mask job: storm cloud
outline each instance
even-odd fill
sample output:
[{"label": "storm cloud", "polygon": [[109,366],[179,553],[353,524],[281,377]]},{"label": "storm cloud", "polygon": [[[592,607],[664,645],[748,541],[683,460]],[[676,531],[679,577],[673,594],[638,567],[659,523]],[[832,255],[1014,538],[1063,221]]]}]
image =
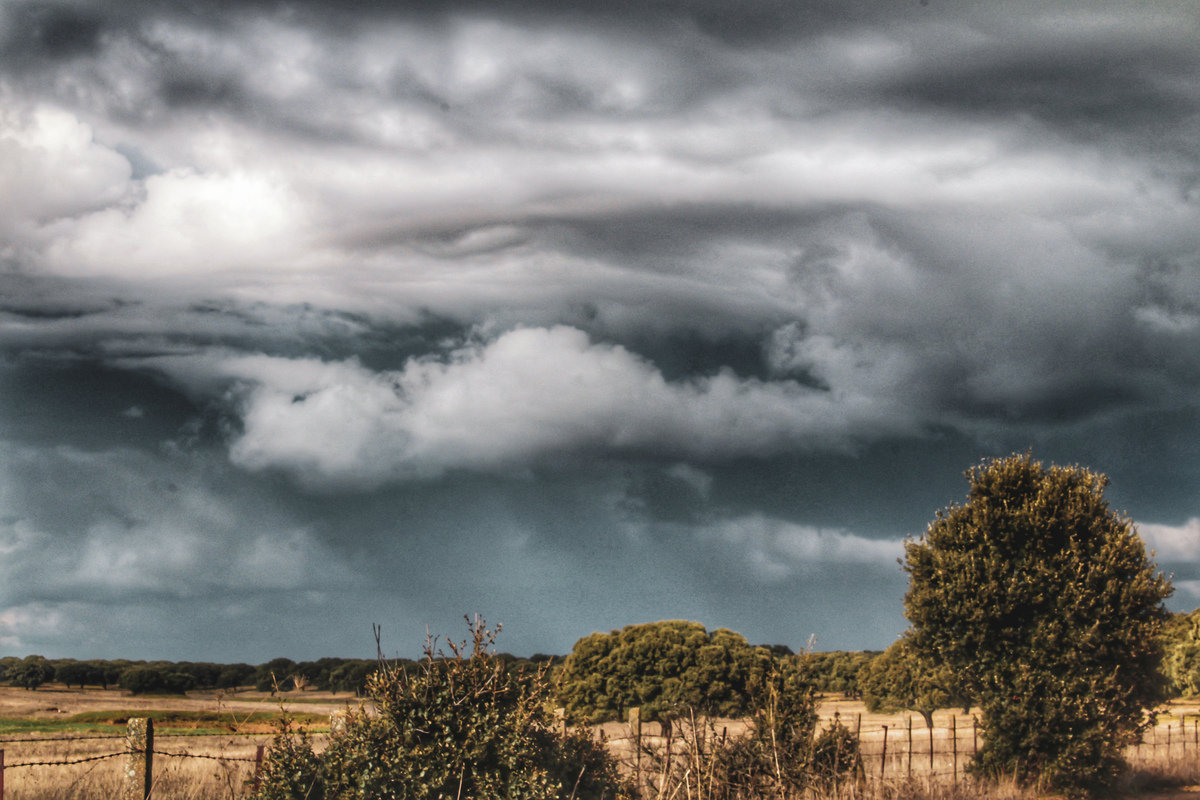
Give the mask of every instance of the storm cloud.
[{"label": "storm cloud", "polygon": [[[477,610],[505,622],[513,651],[562,651],[592,630],[676,615],[799,646],[815,631],[824,647],[883,647],[903,628],[898,544],[966,491],[961,472],[982,458],[1018,451],[1108,472],[1114,505],[1136,518],[1190,605],[1200,557],[1191,546],[1200,473],[1200,46],[1192,3],[907,3],[527,2],[297,3],[10,3],[0,9],[0,463],[10,563],[0,605],[5,646],[54,654],[259,659],[366,647],[352,631],[386,615],[407,633]],[[328,628],[291,653],[279,622],[298,603]],[[183,611],[189,603],[219,611],[231,596],[242,610],[222,642]],[[124,609],[108,646],[73,644],[107,604]],[[170,619],[180,639],[157,653],[137,629]],[[864,569],[882,575],[864,595],[856,586]]]}]

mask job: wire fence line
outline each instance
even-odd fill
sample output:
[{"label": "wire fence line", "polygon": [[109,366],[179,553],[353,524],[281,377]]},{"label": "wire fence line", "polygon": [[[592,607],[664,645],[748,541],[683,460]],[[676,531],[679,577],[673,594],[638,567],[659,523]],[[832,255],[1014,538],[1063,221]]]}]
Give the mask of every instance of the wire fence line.
[{"label": "wire fence line", "polygon": [[[840,723],[850,730],[858,744],[858,771],[863,778],[887,782],[918,778],[957,781],[966,775],[971,763],[984,743],[984,736],[976,715],[936,715],[930,725],[916,715],[885,723],[865,721],[862,714],[823,720],[818,726],[818,731]],[[635,709],[625,730],[610,732],[600,731],[599,736],[628,768],[642,770],[645,755],[651,755],[660,763],[673,759],[682,759],[697,751],[706,758],[716,751],[717,742],[725,743],[728,730],[701,721],[679,720],[669,735],[660,723],[657,733],[650,733]],[[1171,717],[1160,716],[1139,742],[1128,749],[1131,757],[1200,758],[1200,715],[1192,712]]]},{"label": "wire fence line", "polygon": [[[127,761],[123,772],[128,784],[125,798],[150,799],[154,757],[194,759],[254,765],[252,781],[257,786],[264,761],[266,742],[264,733],[155,733],[151,718],[130,719],[127,734],[48,737],[40,736],[0,739],[0,800],[4,799],[4,772],[24,768],[61,768],[125,757]],[[842,723],[854,734],[859,746],[858,771],[862,778],[875,781],[911,780],[915,778],[959,781],[983,743],[983,735],[974,716],[946,716],[929,726],[911,716],[886,724],[865,721],[860,713],[854,717],[828,719],[820,728]],[[656,760],[660,765],[688,755],[684,749],[690,746],[709,756],[731,738],[742,734],[743,722],[719,729],[708,721],[676,722],[669,732],[660,725],[656,736],[632,716],[630,727],[614,736],[599,728],[593,729],[597,737],[624,764],[640,772]],[[1131,750],[1131,754],[1200,759],[1200,714],[1160,719]],[[5,747],[103,741],[124,738],[127,747],[119,751],[58,758],[28,758],[14,763],[5,761]],[[192,752],[154,747],[154,740],[223,737],[229,740],[226,746],[256,748],[254,756]],[[346,721],[336,713],[330,720],[333,731]],[[336,734],[322,732],[309,735],[324,737]],[[653,756],[643,764],[644,756]]]},{"label": "wire fence line", "polygon": [[[125,735],[117,734],[55,737],[35,736],[0,739],[0,800],[4,800],[4,776],[7,771],[25,768],[64,768],[125,757],[125,764],[122,773],[123,790],[120,796],[129,800],[148,800],[152,797],[154,782],[154,760],[156,756],[175,759],[201,759],[215,762],[253,764],[253,773],[250,780],[257,787],[261,774],[266,746],[265,742],[244,741],[246,737],[264,738],[264,734],[233,732],[164,734],[159,738],[181,739],[220,736],[228,740],[224,746],[244,747],[255,746],[255,754],[251,757],[220,752],[216,754],[156,748],[154,726],[152,718],[129,718]],[[125,746],[121,751],[75,757],[34,757],[14,762],[5,762],[6,748],[29,746],[39,748],[58,743],[68,744],[104,741],[123,738]]]}]

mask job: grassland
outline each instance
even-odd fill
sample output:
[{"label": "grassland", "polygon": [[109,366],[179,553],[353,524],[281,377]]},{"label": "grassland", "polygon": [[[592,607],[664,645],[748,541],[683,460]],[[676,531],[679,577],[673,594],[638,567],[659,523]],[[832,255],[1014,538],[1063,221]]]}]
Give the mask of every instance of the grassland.
[{"label": "grassland", "polygon": [[[124,759],[124,734],[129,717],[149,717],[155,719],[156,747],[155,791],[156,800],[237,800],[246,796],[258,746],[268,744],[284,714],[316,734],[319,747],[331,713],[359,703],[352,695],[312,692],[284,694],[281,698],[255,692],[193,692],[186,696],[131,696],[119,690],[72,690],[50,684],[33,692],[0,686],[0,746],[5,758],[4,800],[91,800],[118,796]],[[837,798],[851,800],[1027,800],[1034,795],[1010,784],[975,784],[961,775],[973,747],[971,715],[949,710],[935,714],[934,760],[928,759],[930,735],[919,716],[912,720],[913,737],[908,736],[911,714],[868,714],[860,701],[826,697],[819,709],[823,726],[836,718],[861,733],[864,755],[864,780],[838,789]],[[1200,735],[1194,725],[1200,714],[1196,703],[1177,703],[1164,710],[1146,745],[1129,752],[1134,768],[1125,786],[1127,793],[1141,797],[1200,800]],[[617,757],[629,765],[635,763],[629,729],[621,722],[597,727]],[[643,725],[643,748],[663,747],[665,741],[656,722]],[[741,720],[713,720],[712,730],[732,737],[745,729]],[[113,757],[70,765],[21,767],[26,763],[70,761],[107,755]],[[957,731],[957,756],[951,751],[951,719]],[[888,730],[887,758],[883,755],[884,725]],[[685,789],[674,800],[688,800]],[[651,791],[648,800],[661,800]]]}]

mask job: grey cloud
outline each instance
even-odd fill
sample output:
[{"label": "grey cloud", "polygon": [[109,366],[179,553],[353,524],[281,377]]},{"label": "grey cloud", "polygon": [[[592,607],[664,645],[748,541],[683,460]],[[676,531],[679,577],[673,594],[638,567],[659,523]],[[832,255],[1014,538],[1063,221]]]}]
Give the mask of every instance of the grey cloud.
[{"label": "grey cloud", "polygon": [[[902,625],[898,611],[859,636],[835,632],[856,622],[842,583],[854,575],[854,553],[923,529],[932,512],[964,492],[960,471],[982,456],[1025,451],[1110,472],[1115,500],[1148,524],[1183,530],[1197,514],[1196,390],[1200,382],[1200,198],[1196,186],[1194,4],[910,2],[712,2],[138,3],[5,5],[0,21],[0,231],[0,423],[9,458],[71,499],[66,504],[17,475],[7,496],[13,546],[41,536],[63,581],[33,566],[30,595],[0,610],[0,637],[65,642],[95,621],[102,601],[132,643],[137,620],[180,622],[181,594],[252,639],[257,616],[286,632],[289,602],[343,632],[375,612],[455,626],[463,604],[554,629],[517,637],[532,648],[563,651],[578,634],[660,616],[702,617],[763,640],[803,642],[807,605],[824,607],[823,642],[882,646]],[[275,575],[270,592],[247,590],[232,557]],[[96,569],[120,576],[139,551],[146,569],[119,592]],[[881,577],[874,600],[897,607],[904,576]],[[305,564],[333,563],[343,600]],[[225,521],[243,515],[265,533],[264,544]],[[832,530],[832,551],[804,549]],[[160,472],[180,490],[147,488]],[[66,546],[91,553],[92,573]],[[495,360],[523,340],[521,358]],[[189,623],[215,637],[219,623]],[[846,599],[835,613],[821,593]]]}]

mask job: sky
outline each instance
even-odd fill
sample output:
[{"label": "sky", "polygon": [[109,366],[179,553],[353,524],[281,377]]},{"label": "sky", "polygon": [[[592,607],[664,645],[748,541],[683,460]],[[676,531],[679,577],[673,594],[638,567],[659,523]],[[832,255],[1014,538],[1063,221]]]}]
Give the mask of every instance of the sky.
[{"label": "sky", "polygon": [[502,624],[501,651],[564,654],[586,634],[659,619],[689,619],[795,649],[883,649],[904,630],[902,544],[968,491],[965,469],[1014,452],[1105,472],[1112,508],[1131,517],[1175,587],[1170,609],[1200,606],[1200,7],[1192,0],[985,0],[418,0],[0,1],[0,653],[25,656],[235,661],[373,656],[376,622],[387,654],[418,655],[426,634],[463,638],[465,614]]}]

